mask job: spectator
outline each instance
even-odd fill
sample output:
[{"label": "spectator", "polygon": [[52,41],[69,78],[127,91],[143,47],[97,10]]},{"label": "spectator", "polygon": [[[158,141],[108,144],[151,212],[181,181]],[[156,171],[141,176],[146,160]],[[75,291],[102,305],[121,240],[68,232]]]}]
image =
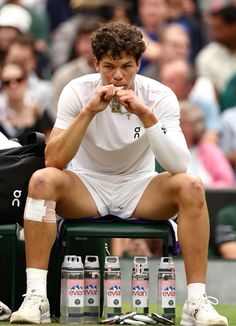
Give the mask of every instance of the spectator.
[{"label": "spectator", "polygon": [[[208,77],[212,82],[216,90],[219,101],[227,86],[227,85],[236,73],[236,5],[231,4],[212,11],[210,17],[210,22],[212,34],[212,41],[201,50],[196,59],[197,70],[200,75]],[[225,110],[225,105],[221,105],[221,110]]]},{"label": "spectator", "polygon": [[30,97],[40,104],[43,108],[47,110],[53,119],[55,110],[53,106],[53,102],[52,97],[53,95],[52,84],[50,81],[44,80],[38,77],[36,73],[37,59],[37,54],[35,46],[35,41],[32,36],[28,35],[22,35],[12,40],[9,46],[6,55],[6,62],[17,62],[23,66],[27,74],[27,92],[29,93]]},{"label": "spectator", "polygon": [[50,34],[53,34],[56,30],[58,26],[64,22],[65,22],[73,16],[73,11],[71,7],[70,6],[70,1],[68,0],[46,0],[46,11],[48,16],[49,22],[49,28]]},{"label": "spectator", "polygon": [[23,4],[23,0],[5,0],[5,2],[4,6],[14,5],[19,7],[22,8],[28,12],[31,18],[29,29],[26,31],[30,34],[35,38],[36,42],[36,48],[39,50],[43,50],[48,47],[47,46],[48,34],[48,26],[47,15],[42,15],[37,11],[34,8],[26,6]]},{"label": "spectator", "polygon": [[223,111],[229,108],[234,107],[236,106],[236,70],[234,73],[227,83],[224,89],[220,94],[219,97],[219,101],[221,109],[221,111]]},{"label": "spectator", "polygon": [[26,90],[27,86],[27,74],[23,67],[17,63],[8,63],[2,66],[0,77],[3,95],[0,102],[0,130],[4,135],[10,139],[13,138],[23,139],[26,134],[33,131],[43,132],[47,138],[53,125],[46,111],[41,108],[39,104],[27,96]]},{"label": "spectator", "polygon": [[[172,23],[164,27],[160,36],[160,41],[161,51],[160,58],[151,64],[143,71],[143,75],[160,81],[160,73],[161,67],[167,63],[174,61],[178,62],[179,68],[180,69],[180,61],[183,61],[182,66],[182,70],[186,70],[186,72],[189,77],[190,82],[192,78],[192,85],[189,85],[191,90],[190,89],[189,97],[192,99],[190,100],[198,103],[200,98],[200,101],[206,103],[205,105],[214,107],[213,111],[216,111],[219,115],[219,104],[215,92],[214,88],[210,80],[206,77],[200,76],[196,76],[193,65],[191,65],[190,58],[190,39],[189,34],[185,28],[181,24],[177,23]],[[178,64],[173,63],[174,67]],[[173,86],[171,87],[177,87],[177,85]],[[193,79],[193,74],[195,76]]]},{"label": "spectator", "polygon": [[199,80],[196,76],[194,67],[189,63],[185,60],[176,60],[165,64],[161,67],[160,76],[160,81],[164,84],[168,86],[173,90],[177,97],[181,101],[189,101],[197,105],[201,108],[204,113],[206,124],[206,130],[204,134],[204,139],[212,142],[217,143],[220,130],[219,110],[214,98],[214,91],[212,88],[212,84],[206,79],[202,78]]},{"label": "spectator", "polygon": [[206,188],[225,188],[235,186],[235,181],[233,171],[228,161],[223,152],[218,145],[211,142],[205,141],[202,137],[205,131],[205,121],[203,112],[200,108],[188,102],[180,102],[180,124],[186,140],[189,149],[191,154],[191,163],[188,172],[198,175]]},{"label": "spectator", "polygon": [[30,7],[24,6],[22,0],[5,0],[5,5],[12,5],[17,6],[24,9],[30,15],[31,21],[29,28],[26,33],[30,34],[35,40],[35,47],[38,53],[38,63],[37,70],[39,75],[48,78],[49,73],[50,73],[48,65],[49,61],[48,60],[48,35],[49,37],[48,22],[47,15],[43,15],[36,11],[34,8]]},{"label": "spectator", "polygon": [[139,71],[140,74],[143,74],[143,70],[147,69],[148,65],[155,61],[159,59],[161,54],[161,48],[159,44],[160,34],[167,21],[168,15],[168,5],[166,0],[138,0],[138,24],[140,27],[144,36],[145,42],[147,43],[147,47],[142,57],[140,70]]},{"label": "spectator", "polygon": [[221,121],[222,127],[220,137],[220,145],[225,154],[233,168],[236,176],[236,107],[235,107],[228,109],[224,112],[221,115]]},{"label": "spectator", "polygon": [[98,27],[101,20],[98,16],[85,16],[81,25],[78,29],[74,47],[75,58],[56,70],[52,76],[52,80],[54,92],[54,104],[55,108],[56,108],[59,97],[62,90],[67,83],[71,80],[75,78],[86,74],[95,72],[94,61],[91,45],[90,37],[92,32]]},{"label": "spectator", "polygon": [[30,27],[32,19],[29,13],[23,8],[12,4],[8,4],[0,8],[0,68],[2,64],[3,64],[8,47],[10,43],[16,36],[24,34],[29,32]]},{"label": "spectator", "polygon": [[160,69],[163,64],[176,60],[188,60],[190,52],[190,40],[189,35],[185,28],[182,25],[175,23],[164,26],[160,34],[160,38],[159,42],[160,46],[160,50],[161,50],[159,58],[148,65],[147,68],[143,68],[142,74],[150,78],[157,80],[159,80],[160,76]]},{"label": "spectator", "polygon": [[235,203],[226,206],[219,211],[216,216],[215,240],[217,246],[218,252],[223,258],[228,259],[236,260],[236,205]]},{"label": "spectator", "polygon": [[51,62],[52,72],[66,63],[70,60],[71,49],[72,49],[75,42],[76,34],[78,30],[82,25],[84,15],[95,15],[106,21],[110,20],[113,15],[114,3],[109,0],[99,0],[95,1],[79,0],[75,0],[70,2],[74,12],[73,16],[69,19],[60,24],[51,36]]},{"label": "spectator", "polygon": [[194,63],[196,56],[201,49],[205,43],[204,34],[203,34],[201,17],[197,13],[197,8],[193,0],[169,0],[169,20],[168,18],[169,23],[173,23],[173,22],[181,24],[188,31],[191,42],[190,49],[191,47],[190,55],[190,59],[192,63]]},{"label": "spectator", "polygon": [[45,14],[46,10],[46,0],[21,0],[21,2],[23,5],[24,6],[29,7],[27,8],[32,8],[37,11],[37,12],[41,14]]},{"label": "spectator", "polygon": [[133,7],[131,2],[128,2],[124,0],[113,0],[114,3],[112,15],[110,20],[114,22],[126,23],[130,23],[131,21],[130,12],[132,8]]}]

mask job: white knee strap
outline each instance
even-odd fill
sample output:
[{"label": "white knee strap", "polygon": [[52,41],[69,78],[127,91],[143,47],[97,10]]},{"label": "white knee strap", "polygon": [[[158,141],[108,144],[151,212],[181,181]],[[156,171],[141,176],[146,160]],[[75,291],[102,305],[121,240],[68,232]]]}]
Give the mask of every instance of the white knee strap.
[{"label": "white knee strap", "polygon": [[24,219],[26,220],[30,220],[39,222],[43,222],[56,223],[56,214],[55,212],[56,202],[54,201],[40,199],[36,199],[29,197],[27,197],[24,214]]}]

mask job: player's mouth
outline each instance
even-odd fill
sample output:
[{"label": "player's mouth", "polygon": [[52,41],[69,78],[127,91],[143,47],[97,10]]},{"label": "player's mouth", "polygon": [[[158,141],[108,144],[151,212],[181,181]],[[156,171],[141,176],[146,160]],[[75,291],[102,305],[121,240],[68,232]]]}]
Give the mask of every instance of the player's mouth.
[{"label": "player's mouth", "polygon": [[118,90],[122,90],[126,88],[125,87],[124,85],[113,85],[117,88],[117,92]]}]

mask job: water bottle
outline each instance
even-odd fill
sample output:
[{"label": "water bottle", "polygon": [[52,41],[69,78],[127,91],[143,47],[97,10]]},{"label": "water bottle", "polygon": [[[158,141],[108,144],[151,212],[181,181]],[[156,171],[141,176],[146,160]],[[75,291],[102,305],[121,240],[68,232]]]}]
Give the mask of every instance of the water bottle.
[{"label": "water bottle", "polygon": [[84,273],[84,297],[85,301],[84,314],[84,323],[99,324],[100,308],[100,274],[99,261],[98,256],[85,256]]},{"label": "water bottle", "polygon": [[105,256],[104,278],[104,316],[106,319],[113,316],[121,314],[122,308],[121,282],[121,272],[120,268],[119,257],[117,256],[107,256],[106,258]]},{"label": "water bottle", "polygon": [[149,293],[149,273],[148,258],[146,257],[140,257],[136,256],[138,257],[134,257],[134,260],[132,276],[132,311],[143,314],[147,314],[149,311],[149,305],[148,301]]},{"label": "water bottle", "polygon": [[174,263],[172,257],[161,257],[158,273],[158,313],[162,316],[174,322],[175,322],[176,295],[175,282],[175,270]]},{"label": "water bottle", "polygon": [[83,323],[84,319],[84,270],[82,261],[80,256],[70,255],[66,255],[64,259],[62,266],[61,275],[61,291],[60,310],[61,314],[60,319],[60,323]]}]

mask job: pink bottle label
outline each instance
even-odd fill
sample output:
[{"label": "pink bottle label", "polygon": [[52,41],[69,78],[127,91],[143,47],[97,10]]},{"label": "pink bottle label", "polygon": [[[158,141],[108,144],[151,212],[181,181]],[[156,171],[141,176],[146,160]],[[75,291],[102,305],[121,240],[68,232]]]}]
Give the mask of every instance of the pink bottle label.
[{"label": "pink bottle label", "polygon": [[132,285],[132,303],[133,307],[147,307],[148,305],[148,280],[133,280]]},{"label": "pink bottle label", "polygon": [[162,306],[164,308],[174,308],[176,303],[176,295],[175,284],[175,280],[162,280],[161,285]]},{"label": "pink bottle label", "polygon": [[68,305],[72,307],[83,307],[84,305],[84,280],[82,279],[68,279],[67,282],[67,291],[68,301]]},{"label": "pink bottle label", "polygon": [[110,307],[121,307],[121,280],[117,279],[113,280],[106,280],[104,285],[105,289],[105,293],[107,300],[107,306]]},{"label": "pink bottle label", "polygon": [[99,292],[100,280],[97,278],[86,278],[84,281],[84,287],[85,301],[85,305],[88,306],[99,306],[100,302],[99,303],[99,298],[100,290]]}]

